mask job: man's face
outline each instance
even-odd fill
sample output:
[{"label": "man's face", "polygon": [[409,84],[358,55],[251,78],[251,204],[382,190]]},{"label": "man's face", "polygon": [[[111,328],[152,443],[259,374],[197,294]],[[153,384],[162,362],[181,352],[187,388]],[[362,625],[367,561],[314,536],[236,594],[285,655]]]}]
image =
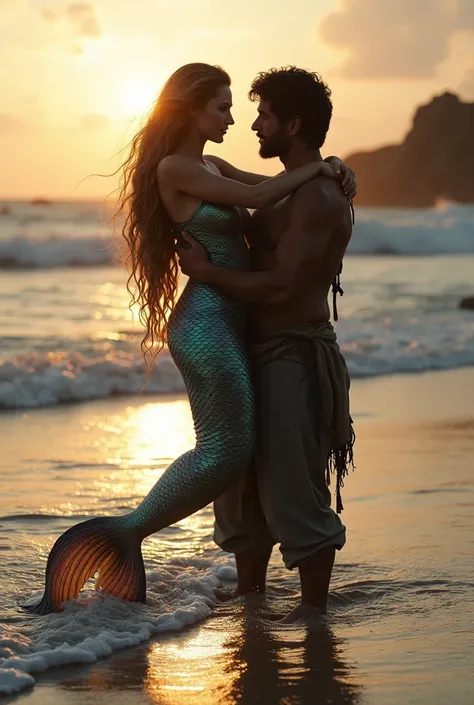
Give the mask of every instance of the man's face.
[{"label": "man's face", "polygon": [[260,145],[259,153],[262,158],[282,157],[288,151],[290,144],[290,139],[286,127],[280,125],[276,116],[271,110],[269,103],[262,100],[260,100],[258,107],[258,116],[252,125],[252,130],[256,132]]}]

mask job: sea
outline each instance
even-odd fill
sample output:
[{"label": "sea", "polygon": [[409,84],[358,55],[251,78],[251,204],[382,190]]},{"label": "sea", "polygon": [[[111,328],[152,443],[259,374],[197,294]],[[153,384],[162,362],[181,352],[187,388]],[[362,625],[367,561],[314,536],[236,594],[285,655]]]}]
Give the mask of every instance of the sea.
[{"label": "sea", "polygon": [[[72,524],[94,515],[123,513],[136,506],[171,460],[194,444],[193,429],[182,380],[167,351],[161,352],[148,384],[140,348],[142,329],[128,292],[121,237],[109,222],[110,210],[106,202],[66,201],[51,202],[1,201],[0,218],[0,695],[10,698],[41,692],[37,702],[82,703],[80,693],[140,688],[146,703],[260,703],[264,705],[332,703],[471,703],[474,640],[464,620],[473,606],[474,570],[472,566],[472,456],[474,435],[472,421],[449,427],[385,428],[360,434],[359,472],[345,515],[353,536],[336,567],[330,604],[334,617],[315,649],[305,646],[308,635],[265,627],[270,621],[238,603],[219,603],[218,590],[235,588],[235,563],[212,544],[212,511],[210,507],[147,540],[144,550],[148,586],[146,606],[124,603],[89,591],[59,614],[40,618],[23,613],[20,604],[40,598],[48,552],[56,537]],[[353,380],[388,385],[383,404],[396,407],[417,381],[432,372],[474,367],[474,311],[460,309],[460,299],[474,295],[474,206],[441,202],[429,210],[356,207],[356,225],[344,263],[337,335]],[[285,614],[298,596],[297,576],[283,569],[277,553],[270,566],[267,613]],[[432,383],[412,403],[421,409],[450,400],[451,387],[440,385],[431,403]],[[135,667],[114,660],[115,672],[92,669],[127,648],[135,655]],[[137,651],[141,646],[164,635],[152,651]],[[239,674],[230,691],[222,673]],[[205,681],[202,657],[216,684]],[[474,396],[461,382],[456,393]],[[249,682],[243,674],[260,664]],[[140,674],[122,682],[123,672]],[[354,419],[362,425],[366,410]],[[394,656],[384,660],[383,647]],[[243,645],[250,638],[250,657]]]},{"label": "sea", "polygon": [[[130,310],[124,267],[118,265],[123,251],[120,232],[114,233],[105,204],[90,202],[64,202],[35,205],[24,202],[1,203],[0,214],[0,408],[11,409],[38,407],[110,396],[183,391],[182,379],[167,354],[161,356],[149,384],[144,388],[143,364],[139,346],[142,328],[136,310]],[[344,297],[337,332],[353,378],[474,365],[474,314],[457,308],[461,298],[474,294],[474,207],[445,203],[432,210],[400,210],[357,208],[355,230],[344,264],[343,280]]]}]

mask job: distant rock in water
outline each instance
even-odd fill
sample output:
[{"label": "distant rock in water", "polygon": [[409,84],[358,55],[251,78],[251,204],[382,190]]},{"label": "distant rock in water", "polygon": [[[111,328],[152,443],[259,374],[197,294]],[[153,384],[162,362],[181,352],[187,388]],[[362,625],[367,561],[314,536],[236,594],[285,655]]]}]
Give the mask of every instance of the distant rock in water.
[{"label": "distant rock in water", "polygon": [[440,199],[464,203],[474,203],[474,103],[464,103],[454,94],[446,93],[417,109],[412,128],[402,144],[383,147],[371,152],[362,152],[350,155],[344,160],[356,172],[357,190],[356,205],[415,207],[431,207]]},{"label": "distant rock in water", "polygon": [[52,201],[49,200],[44,198],[36,198],[31,201],[31,205],[36,205],[47,206],[52,205]]},{"label": "distant rock in water", "polygon": [[473,310],[474,312],[474,296],[470,296],[472,297],[466,297],[462,299],[459,303],[459,308],[464,309]]}]

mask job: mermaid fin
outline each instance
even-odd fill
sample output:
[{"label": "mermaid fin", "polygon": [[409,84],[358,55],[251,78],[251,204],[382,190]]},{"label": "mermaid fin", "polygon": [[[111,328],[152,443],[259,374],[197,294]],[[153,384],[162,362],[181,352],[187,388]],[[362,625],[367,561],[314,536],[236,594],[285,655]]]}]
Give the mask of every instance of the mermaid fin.
[{"label": "mermaid fin", "polygon": [[85,583],[99,571],[96,586],[109,594],[129,601],[144,602],[146,593],[146,580],[141,548],[142,537],[138,538],[130,529],[123,528],[120,517],[106,517],[91,519],[72,527],[59,537],[51,550],[46,568],[45,591],[42,600],[37,605],[23,606],[29,613],[44,614],[61,611],[62,602],[77,598]]}]

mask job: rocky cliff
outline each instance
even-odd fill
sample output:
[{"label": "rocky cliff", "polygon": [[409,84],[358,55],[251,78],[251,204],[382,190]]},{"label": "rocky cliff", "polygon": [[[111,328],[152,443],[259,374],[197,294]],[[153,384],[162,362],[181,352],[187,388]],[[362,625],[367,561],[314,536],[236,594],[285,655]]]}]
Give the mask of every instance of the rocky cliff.
[{"label": "rocky cliff", "polygon": [[358,193],[355,205],[397,206],[404,207],[430,207],[440,198],[465,203],[474,203],[474,103],[463,103],[456,95],[445,93],[418,109],[415,114],[412,127],[402,144],[383,147],[373,151],[356,153],[349,156],[344,160],[356,171]]}]

